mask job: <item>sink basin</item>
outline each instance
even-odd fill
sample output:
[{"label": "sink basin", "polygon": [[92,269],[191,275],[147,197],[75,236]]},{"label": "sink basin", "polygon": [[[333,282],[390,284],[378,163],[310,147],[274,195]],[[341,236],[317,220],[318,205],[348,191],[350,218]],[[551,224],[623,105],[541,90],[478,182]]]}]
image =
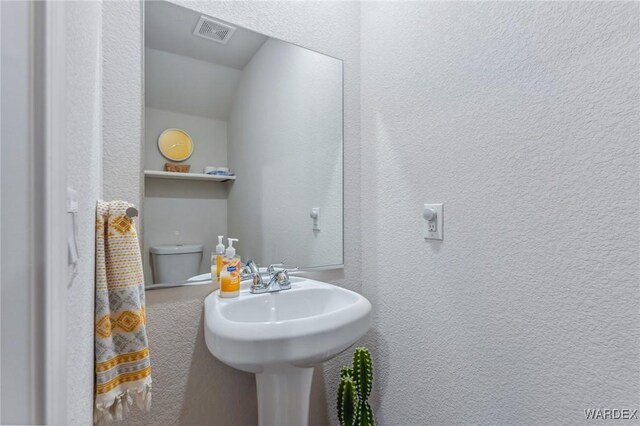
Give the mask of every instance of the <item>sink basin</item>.
[{"label": "sink basin", "polygon": [[350,346],[366,333],[370,326],[371,305],[367,299],[357,293],[326,283],[299,277],[291,277],[291,289],[273,293],[250,294],[248,281],[242,283],[239,297],[230,299],[220,298],[217,290],[205,299],[205,340],[208,348],[215,357],[228,365],[243,371],[256,373],[258,393],[259,423],[263,425],[291,424],[302,425],[307,424],[309,396],[313,367],[333,357]]}]

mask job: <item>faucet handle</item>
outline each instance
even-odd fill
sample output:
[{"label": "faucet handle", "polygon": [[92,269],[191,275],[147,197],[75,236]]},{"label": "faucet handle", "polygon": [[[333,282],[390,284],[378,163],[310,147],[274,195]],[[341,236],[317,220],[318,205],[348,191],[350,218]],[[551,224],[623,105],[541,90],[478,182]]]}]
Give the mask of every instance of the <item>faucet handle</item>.
[{"label": "faucet handle", "polygon": [[259,269],[257,265],[254,260],[248,260],[248,261],[245,266],[245,267],[249,269],[251,273],[258,273],[259,271]]},{"label": "faucet handle", "polygon": [[271,264],[267,269],[268,272],[270,277],[273,278],[276,268],[280,268],[281,270],[285,270],[284,265],[281,263],[277,263],[279,264]]},{"label": "faucet handle", "polygon": [[290,280],[288,272],[286,269],[283,269],[279,271],[274,275],[274,279],[278,282],[278,284],[282,286],[286,286],[290,285]]},{"label": "faucet handle", "polygon": [[260,287],[264,285],[261,274],[260,275],[259,269],[254,260],[249,260],[246,265],[245,268],[249,270],[249,271],[248,275],[252,278],[253,284],[252,282],[252,287]]},{"label": "faucet handle", "polygon": [[291,284],[289,274],[289,270],[286,269],[283,264],[273,264],[268,267],[269,274],[272,282],[276,282],[282,289],[289,288]]}]

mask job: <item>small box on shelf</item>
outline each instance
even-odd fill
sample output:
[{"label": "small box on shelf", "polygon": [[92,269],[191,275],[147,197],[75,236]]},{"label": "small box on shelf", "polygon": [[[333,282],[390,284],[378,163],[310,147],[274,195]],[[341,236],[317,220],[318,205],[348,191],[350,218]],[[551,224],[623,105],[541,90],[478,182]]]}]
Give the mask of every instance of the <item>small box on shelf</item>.
[{"label": "small box on shelf", "polygon": [[164,170],[170,172],[184,173],[188,173],[190,172],[190,168],[191,166],[187,164],[165,163]]}]

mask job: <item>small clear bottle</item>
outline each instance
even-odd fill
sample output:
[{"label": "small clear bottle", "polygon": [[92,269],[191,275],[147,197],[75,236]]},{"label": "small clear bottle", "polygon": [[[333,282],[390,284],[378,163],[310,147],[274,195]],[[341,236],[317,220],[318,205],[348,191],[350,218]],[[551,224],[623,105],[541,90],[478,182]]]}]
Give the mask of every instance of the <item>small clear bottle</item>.
[{"label": "small clear bottle", "polygon": [[220,275],[222,268],[223,260],[225,253],[225,247],[222,241],[223,236],[218,236],[218,245],[216,245],[216,252],[212,253],[211,260],[211,270],[212,284],[220,284]]}]

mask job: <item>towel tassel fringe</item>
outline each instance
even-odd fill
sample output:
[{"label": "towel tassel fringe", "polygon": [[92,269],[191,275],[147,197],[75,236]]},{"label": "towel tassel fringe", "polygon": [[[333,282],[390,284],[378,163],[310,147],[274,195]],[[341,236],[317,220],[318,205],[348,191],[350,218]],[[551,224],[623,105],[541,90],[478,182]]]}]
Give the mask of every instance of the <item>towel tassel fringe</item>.
[{"label": "towel tassel fringe", "polygon": [[111,424],[114,420],[121,421],[129,413],[130,407],[134,402],[134,398],[137,406],[142,410],[149,412],[151,405],[151,384],[146,384],[140,389],[129,389],[116,396],[110,404],[97,403],[94,412],[94,424],[98,425]]}]

